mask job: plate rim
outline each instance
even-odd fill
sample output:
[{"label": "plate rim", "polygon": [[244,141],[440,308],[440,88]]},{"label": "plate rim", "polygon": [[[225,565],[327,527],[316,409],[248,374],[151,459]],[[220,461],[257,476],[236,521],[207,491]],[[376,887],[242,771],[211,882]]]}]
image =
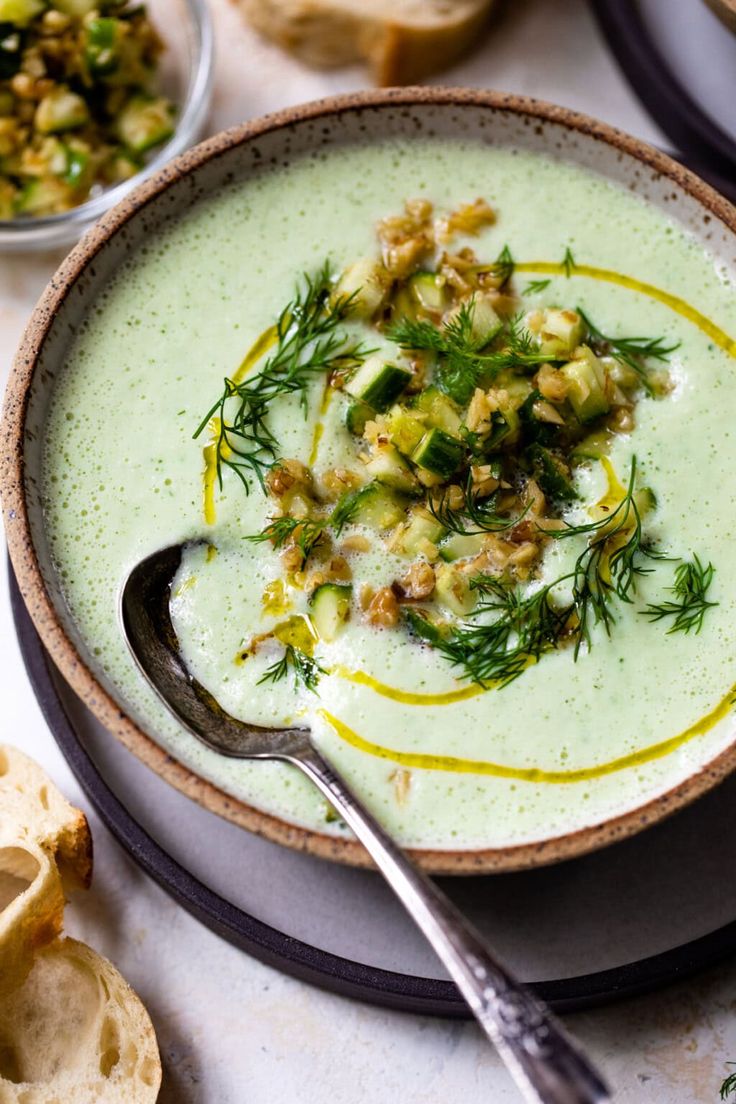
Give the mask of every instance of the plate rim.
[{"label": "plate rim", "polygon": [[[640,140],[588,116],[541,101],[503,92],[431,87],[412,87],[347,94],[293,107],[226,130],[185,153],[140,185],[98,222],[60,266],[43,293],[27,327],[11,371],[3,413],[0,487],[9,550],[25,603],[50,656],[70,686],[112,734],[160,776],[211,811],[286,846],[354,866],[370,866],[370,859],[359,842],[295,825],[236,799],[195,773],[172,756],[129,717],[84,662],[62,624],[44,582],[33,543],[25,491],[25,423],[32,377],[58,310],[107,241],[172,184],[233,148],[263,135],[335,115],[386,108],[435,106],[478,107],[523,117],[531,122],[558,125],[630,156],[683,189],[708,214],[736,235],[736,209],[721,195],[679,163]],[[412,849],[409,853],[418,864],[433,873],[468,874],[525,869],[581,855],[644,829],[700,796],[736,768],[736,733],[732,744],[668,791],[630,810],[587,827],[542,840],[495,848],[463,849]]]},{"label": "plate rim", "polygon": [[[308,984],[375,1006],[421,1015],[472,1020],[472,1015],[453,982],[376,967],[324,950],[266,923],[224,898],[171,856],[130,813],[99,771],[66,709],[51,674],[51,660],[24,604],[12,566],[9,561],[8,582],[13,623],[27,677],[49,730],[75,778],[106,828],[137,865],[187,912],[214,933],[261,962]],[[559,1012],[575,1012],[642,995],[688,977],[736,953],[736,919],[700,937],[651,956],[574,977],[526,983],[543,1000]]]}]

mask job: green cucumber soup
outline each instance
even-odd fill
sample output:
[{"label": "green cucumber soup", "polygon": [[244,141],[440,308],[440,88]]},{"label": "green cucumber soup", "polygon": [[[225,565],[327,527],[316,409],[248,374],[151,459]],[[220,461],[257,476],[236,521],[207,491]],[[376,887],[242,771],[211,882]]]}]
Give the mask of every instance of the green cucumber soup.
[{"label": "green cucumber soup", "polygon": [[736,350],[735,278],[674,222],[639,197],[580,168],[532,153],[419,138],[316,153],[229,186],[197,203],[128,258],[87,313],[56,379],[46,431],[43,477],[45,523],[70,618],[85,643],[93,669],[138,723],[175,758],[245,803],[302,827],[337,836],[348,832],[312,786],[287,765],[220,759],[180,728],[138,673],[121,633],[117,610],[122,583],[135,563],[163,546],[191,540],[172,588],[172,620],[190,673],[234,716],[264,725],[310,725],[319,746],[403,844],[451,850],[500,847],[559,836],[625,813],[677,784],[731,743],[736,675],[736,498],[727,489],[736,466],[733,390]]}]

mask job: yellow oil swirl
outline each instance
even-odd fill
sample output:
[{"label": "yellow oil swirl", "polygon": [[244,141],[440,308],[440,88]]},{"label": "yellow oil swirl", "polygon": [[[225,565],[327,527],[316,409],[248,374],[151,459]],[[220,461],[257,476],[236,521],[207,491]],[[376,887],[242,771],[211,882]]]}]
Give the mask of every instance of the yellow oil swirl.
[{"label": "yellow oil swirl", "polygon": [[[586,277],[612,283],[647,296],[660,302],[695,325],[731,356],[736,357],[736,339],[733,339],[708,318],[686,301],[653,285],[615,271],[583,264],[573,264],[569,275]],[[568,276],[567,268],[562,263],[538,261],[516,263],[515,271]]]},{"label": "yellow oil swirl", "polygon": [[666,756],[677,750],[694,738],[705,734],[731,711],[736,693],[736,684],[710,712],[679,734],[643,749],[594,766],[567,770],[546,770],[536,767],[526,768],[509,766],[488,761],[467,759],[458,757],[399,751],[365,739],[325,709],[320,709],[319,713],[342,740],[358,750],[409,768],[474,774],[535,783],[567,784],[584,782],[645,764]]},{"label": "yellow oil swirl", "polygon": [[[204,466],[203,477],[203,511],[205,523],[211,526],[216,522],[215,491],[218,477],[218,448],[221,459],[227,459],[231,452],[225,440],[220,441],[221,427],[221,420],[214,416],[210,422],[211,440],[203,449]],[[233,384],[239,384],[278,339],[278,331],[276,326],[269,326],[255,341],[232,377]]]},{"label": "yellow oil swirl", "polygon": [[442,693],[426,693],[406,691],[387,685],[361,670],[352,670],[338,665],[329,672],[347,681],[365,686],[382,696],[403,704],[423,706],[443,706],[470,699],[484,693],[486,688],[476,684],[467,685],[454,690]]},{"label": "yellow oil swirl", "polygon": [[319,417],[314,428],[310,452],[307,466],[311,467],[315,464],[318,456],[319,446],[324,433],[324,418],[329,408],[334,392],[328,381],[325,385],[320,406]]},{"label": "yellow oil swirl", "polygon": [[257,651],[259,645],[267,640],[275,639],[287,646],[291,646],[306,655],[313,656],[315,644],[319,639],[310,619],[302,615],[292,615],[265,632],[253,637],[247,647],[235,656],[234,663],[239,666],[243,665],[249,657]]}]

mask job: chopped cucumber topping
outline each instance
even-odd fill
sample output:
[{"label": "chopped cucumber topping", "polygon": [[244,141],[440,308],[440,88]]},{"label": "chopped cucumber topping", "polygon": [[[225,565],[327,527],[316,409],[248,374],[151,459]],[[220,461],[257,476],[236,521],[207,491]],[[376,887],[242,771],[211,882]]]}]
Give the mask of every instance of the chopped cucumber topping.
[{"label": "chopped cucumber topping", "polygon": [[415,491],[417,484],[411,469],[395,447],[390,444],[379,446],[366,465],[366,470],[371,477],[388,486],[404,492],[411,493]]},{"label": "chopped cucumber topping", "polygon": [[51,134],[78,128],[84,125],[88,121],[89,113],[87,105],[84,99],[64,85],[59,85],[50,92],[39,102],[34,119],[34,125],[36,130],[44,134]]},{"label": "chopped cucumber topping", "polygon": [[156,98],[140,95],[132,98],[123,109],[117,120],[117,128],[120,139],[128,149],[134,153],[143,153],[169,138],[174,130],[175,121],[173,104],[161,97]]},{"label": "chopped cucumber topping", "polygon": [[437,475],[448,478],[457,471],[461,464],[464,456],[464,447],[462,443],[440,429],[433,428],[425,434],[417,447],[412,454],[412,460],[418,465]]},{"label": "chopped cucumber topping", "polygon": [[568,384],[568,398],[573,409],[580,422],[586,423],[610,410],[610,404],[605,392],[605,372],[598,358],[588,346],[579,346],[574,359],[562,366],[561,371]]},{"label": "chopped cucumber topping", "polygon": [[319,639],[328,643],[333,642],[342,631],[349,617],[352,597],[352,587],[348,585],[325,583],[315,590],[310,600],[310,615],[313,627]]},{"label": "chopped cucumber topping", "polygon": [[386,411],[405,389],[413,377],[410,370],[384,361],[381,357],[375,356],[367,359],[345,387],[348,393],[378,412]]},{"label": "chopped cucumber topping", "polygon": [[469,577],[452,563],[441,563],[436,570],[436,596],[439,603],[458,616],[465,616],[472,612],[477,603],[477,593],[471,589]]}]

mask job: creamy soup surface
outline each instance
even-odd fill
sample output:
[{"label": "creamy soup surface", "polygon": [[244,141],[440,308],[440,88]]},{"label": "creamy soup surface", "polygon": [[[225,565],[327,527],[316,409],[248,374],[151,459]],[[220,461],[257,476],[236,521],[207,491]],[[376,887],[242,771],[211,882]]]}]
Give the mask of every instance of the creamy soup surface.
[{"label": "creamy soup surface", "polygon": [[[94,669],[147,731],[174,756],[236,797],[288,821],[327,833],[344,833],[315,790],[294,771],[278,764],[244,764],[217,758],[179,728],[139,676],[118,628],[117,603],[123,580],[136,562],[163,545],[204,537],[218,550],[214,557],[201,547],[187,553],[174,589],[172,616],[190,672],[235,716],[269,725],[309,723],[319,744],[399,839],[408,845],[450,849],[500,846],[556,836],[634,807],[677,783],[729,743],[734,721],[729,704],[736,681],[736,499],[728,490],[736,462],[732,355],[702,321],[736,336],[734,282],[696,242],[641,199],[575,167],[524,152],[420,140],[321,153],[230,187],[196,206],[127,259],[81,327],[55,385],[45,444],[44,497],[49,540],[69,610]],[[623,480],[635,454],[642,483],[654,489],[657,502],[646,532],[670,557],[700,558],[716,567],[701,633],[669,632],[640,613],[672,584],[673,562],[650,561],[631,605],[616,605],[612,634],[595,625],[590,649],[551,651],[505,688],[463,696],[468,685],[443,657],[398,629],[376,630],[354,615],[334,643],[317,645],[315,655],[325,670],[315,693],[286,680],[259,683],[275,652],[266,648],[242,662],[243,648],[255,634],[267,632],[284,614],[264,607],[264,591],[284,573],[272,547],[243,539],[265,527],[273,506],[256,485],[248,496],[231,470],[214,496],[215,522],[203,515],[203,445],[192,433],[260,333],[278,317],[302,273],[315,271],[327,258],[336,272],[359,257],[377,255],[374,223],[416,195],[447,211],[479,194],[495,208],[498,221],[467,241],[482,259],[495,258],[506,243],[519,262],[560,262],[568,248],[577,262],[652,285],[693,307],[689,316],[636,287],[578,272],[548,274],[549,284],[524,298],[523,308],[580,305],[606,333],[651,334],[678,346],[667,364],[675,389],[663,399],[640,398],[634,431],[616,438],[609,457]],[[338,465],[351,450],[342,403],[334,401],[322,415],[320,381],[310,391],[308,416],[291,397],[275,403],[270,420],[284,456],[308,459],[322,418],[315,468]],[[375,549],[354,566],[356,581],[380,584],[391,574],[390,554]],[[582,503],[593,503],[606,493],[603,465],[592,461],[575,475]],[[546,558],[544,574],[558,573],[565,554],[555,547]],[[307,595],[290,594],[291,613],[306,612]],[[536,278],[532,270],[514,275],[519,290]]]}]

